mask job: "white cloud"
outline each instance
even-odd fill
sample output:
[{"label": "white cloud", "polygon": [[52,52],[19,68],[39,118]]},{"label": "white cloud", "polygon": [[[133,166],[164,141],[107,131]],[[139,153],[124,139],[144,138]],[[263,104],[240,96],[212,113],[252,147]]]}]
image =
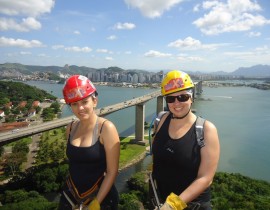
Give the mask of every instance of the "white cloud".
[{"label": "white cloud", "polygon": [[77,35],[80,35],[80,31],[76,30],[73,32],[73,33]]},{"label": "white cloud", "polygon": [[174,6],[178,4],[184,0],[145,0],[141,1],[135,0],[125,0],[125,2],[128,6],[139,9],[143,16],[147,17],[152,18],[160,17],[166,10],[169,10]]},{"label": "white cloud", "polygon": [[106,38],[109,40],[114,40],[118,38],[114,35],[112,35]]},{"label": "white cloud", "polygon": [[177,48],[183,50],[198,50],[202,49],[213,50],[217,49],[218,46],[225,45],[223,44],[203,44],[198,40],[195,39],[191,37],[188,37],[184,39],[185,40],[179,39],[177,40],[168,44],[169,47],[172,47]]},{"label": "white cloud", "polygon": [[269,60],[270,54],[270,49],[267,45],[263,45],[265,46],[255,48],[255,49],[248,51],[244,51],[228,52],[224,52],[224,55],[229,56],[230,56],[236,59],[240,59],[248,61],[255,61],[257,62],[263,58],[265,58]]},{"label": "white cloud", "polygon": [[51,57],[45,54],[38,54],[38,57]]},{"label": "white cloud", "polygon": [[65,45],[54,45],[53,44],[52,49],[57,50],[65,47],[63,46]]},{"label": "white cloud", "polygon": [[211,8],[219,5],[219,2],[217,1],[204,1],[202,5],[202,8],[205,9],[210,9]]},{"label": "white cloud", "polygon": [[17,39],[2,37],[0,37],[0,46],[11,47],[16,47],[27,48],[40,47],[44,47],[44,46],[40,41],[36,40],[32,40],[30,41],[21,39]]},{"label": "white cloud", "polygon": [[83,52],[87,53],[92,51],[92,49],[88,47],[82,47],[82,48],[75,46],[71,47],[69,47],[63,48],[67,51],[72,52]]},{"label": "white cloud", "polygon": [[193,8],[193,12],[198,12],[199,10],[200,4],[196,4]]},{"label": "white cloud", "polygon": [[112,57],[105,57],[105,60],[111,61],[114,60]]},{"label": "white cloud", "polygon": [[256,48],[253,50],[240,52],[236,52],[226,53],[226,54],[231,56],[231,60],[234,59],[239,61],[240,60],[241,60],[247,64],[248,63],[251,65],[255,65],[259,63],[263,64],[264,63],[269,63],[270,53],[270,51],[268,47],[266,46],[261,47],[263,48]]},{"label": "white cloud", "polygon": [[[10,18],[0,18],[0,30],[5,31],[9,30],[13,30],[21,32],[27,32],[31,30],[37,30],[41,28],[41,23],[37,20],[37,16],[38,17],[45,13],[49,13],[54,6],[55,1],[53,0],[0,0],[0,14],[3,14],[9,16],[13,16]],[[18,18],[22,18],[20,17],[25,17],[20,20],[19,22]],[[18,16],[17,20],[16,18],[15,20],[14,16]]]},{"label": "white cloud", "polygon": [[225,52],[224,55],[228,56],[234,59],[242,60],[251,59],[251,58],[254,59],[255,57],[254,52],[248,51],[244,52]]},{"label": "white cloud", "polygon": [[248,35],[250,37],[257,37],[261,36],[261,33],[259,32],[249,32]]},{"label": "white cloud", "polygon": [[12,57],[17,56],[17,53],[7,53],[8,58],[9,57]]},{"label": "white cloud", "polygon": [[144,54],[145,57],[169,57],[172,55],[167,53],[162,53],[158,51],[152,50],[149,51]]},{"label": "white cloud", "polygon": [[195,61],[201,61],[205,60],[200,57],[196,56],[187,56],[179,55],[178,57],[177,55],[177,60],[186,61],[186,62]]},{"label": "white cloud", "polygon": [[21,23],[17,23],[14,19],[8,18],[0,18],[0,31],[14,30],[16,31],[23,32],[27,32],[31,30],[37,30],[41,28],[41,23],[34,18],[30,17],[26,18],[24,18]]},{"label": "white cloud", "polygon": [[33,53],[25,51],[21,51],[20,54],[23,55],[31,55]]},{"label": "white cloud", "polygon": [[270,49],[267,45],[263,45],[265,46],[255,48],[255,51],[258,52],[270,54]]},{"label": "white cloud", "polygon": [[194,21],[193,24],[197,26],[204,34],[209,35],[216,35],[221,33],[237,31],[246,31],[252,29],[253,27],[267,25],[265,24],[270,24],[270,20],[269,20],[262,16],[256,13],[262,10],[260,6],[257,2],[252,2],[252,0],[227,0],[226,4],[221,2],[215,1],[207,1],[203,2],[202,8],[206,10],[211,10],[202,17]]},{"label": "white cloud", "polygon": [[118,23],[116,24],[115,24],[113,28],[119,30],[131,30],[135,28],[137,26],[135,24],[131,23]]},{"label": "white cloud", "polygon": [[103,53],[114,54],[112,52],[106,49],[98,49],[95,51],[99,53]]},{"label": "white cloud", "polygon": [[31,17],[36,17],[41,15],[45,13],[49,13],[54,6],[55,2],[54,0],[0,0],[0,5],[1,5],[0,9],[0,13],[11,16],[17,16],[21,15]]}]

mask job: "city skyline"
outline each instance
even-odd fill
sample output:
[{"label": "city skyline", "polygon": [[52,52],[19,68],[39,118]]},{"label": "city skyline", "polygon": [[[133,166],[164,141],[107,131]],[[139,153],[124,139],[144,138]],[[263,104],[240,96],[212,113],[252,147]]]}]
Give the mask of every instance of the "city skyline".
[{"label": "city skyline", "polygon": [[249,67],[259,64],[270,65],[270,2],[266,0],[219,0],[204,1],[192,0],[147,0],[143,1],[133,0],[98,1],[44,0],[35,1],[31,0],[18,1],[14,0],[0,0],[0,63],[20,63],[28,65],[39,65],[44,66],[51,65],[62,66],[66,64],[99,68],[106,68],[112,66],[117,66],[123,69],[138,69],[156,72],[160,70],[173,69],[188,71],[214,72],[219,71],[231,72],[240,67]]}]

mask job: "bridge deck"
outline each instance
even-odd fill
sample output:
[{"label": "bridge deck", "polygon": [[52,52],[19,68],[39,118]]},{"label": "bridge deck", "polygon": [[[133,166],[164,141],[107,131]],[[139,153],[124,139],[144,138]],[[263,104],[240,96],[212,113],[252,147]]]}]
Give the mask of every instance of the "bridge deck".
[{"label": "bridge deck", "polygon": [[[63,118],[43,123],[41,123],[37,125],[32,125],[26,128],[21,128],[15,132],[2,132],[0,136],[0,146],[2,146],[11,142],[18,140],[22,138],[31,136],[46,131],[65,126],[73,120],[74,116],[70,116],[70,117]],[[122,102],[109,106],[101,108],[96,110],[97,115],[102,116],[104,116],[112,113],[129,107],[143,104],[150,100],[154,98],[156,98],[161,95],[160,90],[153,92],[140,97],[139,97],[129,100]],[[195,83],[194,96],[194,98],[196,94],[200,94],[202,91],[202,81]],[[135,124],[139,122],[142,126],[135,126],[136,128],[139,127],[143,127],[144,121],[144,117],[140,117],[136,116],[136,119],[140,119],[140,121],[136,120]],[[135,135],[140,133],[143,131],[136,130]],[[162,103],[163,105],[163,101],[162,99]]]},{"label": "bridge deck", "polygon": [[[11,142],[18,140],[22,138],[31,136],[46,131],[65,126],[73,120],[74,116],[69,116],[71,117],[67,117],[47,122],[42,123],[37,125],[30,126],[25,128],[21,128],[15,132],[10,132],[12,131],[1,133],[0,140],[0,146],[2,146]],[[148,101],[160,95],[160,91],[156,91],[146,95],[129,100],[112,105],[98,109],[96,111],[97,115],[102,116],[104,116],[120,110],[123,109],[140,104],[146,103]]]}]

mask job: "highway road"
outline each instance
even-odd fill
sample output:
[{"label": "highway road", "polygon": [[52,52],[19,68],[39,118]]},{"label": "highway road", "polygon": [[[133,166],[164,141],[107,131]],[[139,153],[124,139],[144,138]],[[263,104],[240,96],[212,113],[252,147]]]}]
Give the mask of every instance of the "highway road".
[{"label": "highway road", "polygon": [[[16,141],[22,138],[31,136],[46,131],[65,126],[69,123],[74,119],[74,116],[69,116],[69,117],[58,119],[52,121],[41,123],[37,125],[30,125],[29,127],[25,128],[16,129],[15,132],[9,131],[0,133],[0,146]],[[96,113],[100,116],[104,116],[120,110],[123,109],[140,104],[146,103],[148,101],[159,96],[160,96],[160,90],[153,92],[146,95],[122,102],[109,106],[101,108],[96,110]]]}]

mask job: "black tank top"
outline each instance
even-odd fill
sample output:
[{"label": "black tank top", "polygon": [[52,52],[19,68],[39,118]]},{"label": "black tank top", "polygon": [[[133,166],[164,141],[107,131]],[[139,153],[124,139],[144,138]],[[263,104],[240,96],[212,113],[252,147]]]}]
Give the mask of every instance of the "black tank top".
[{"label": "black tank top", "polygon": [[[90,189],[98,180],[100,177],[104,176],[106,169],[106,156],[105,152],[104,145],[100,143],[99,136],[97,141],[92,145],[88,147],[76,147],[70,143],[70,135],[68,140],[66,154],[69,160],[69,171],[71,178],[77,189],[79,193],[83,193]],[[101,134],[102,126],[100,132]]]},{"label": "black tank top", "polygon": [[[157,183],[159,191],[163,200],[172,192],[178,195],[182,192],[196,179],[201,159],[200,152],[200,148],[197,142],[196,135],[195,122],[186,134],[182,137],[178,139],[171,139],[168,132],[171,118],[171,113],[165,120],[161,127],[157,133],[154,140],[152,149],[153,153],[153,176]],[[205,202],[210,200],[210,190],[208,187],[204,193],[203,193],[196,199],[193,201],[201,201]]]}]

